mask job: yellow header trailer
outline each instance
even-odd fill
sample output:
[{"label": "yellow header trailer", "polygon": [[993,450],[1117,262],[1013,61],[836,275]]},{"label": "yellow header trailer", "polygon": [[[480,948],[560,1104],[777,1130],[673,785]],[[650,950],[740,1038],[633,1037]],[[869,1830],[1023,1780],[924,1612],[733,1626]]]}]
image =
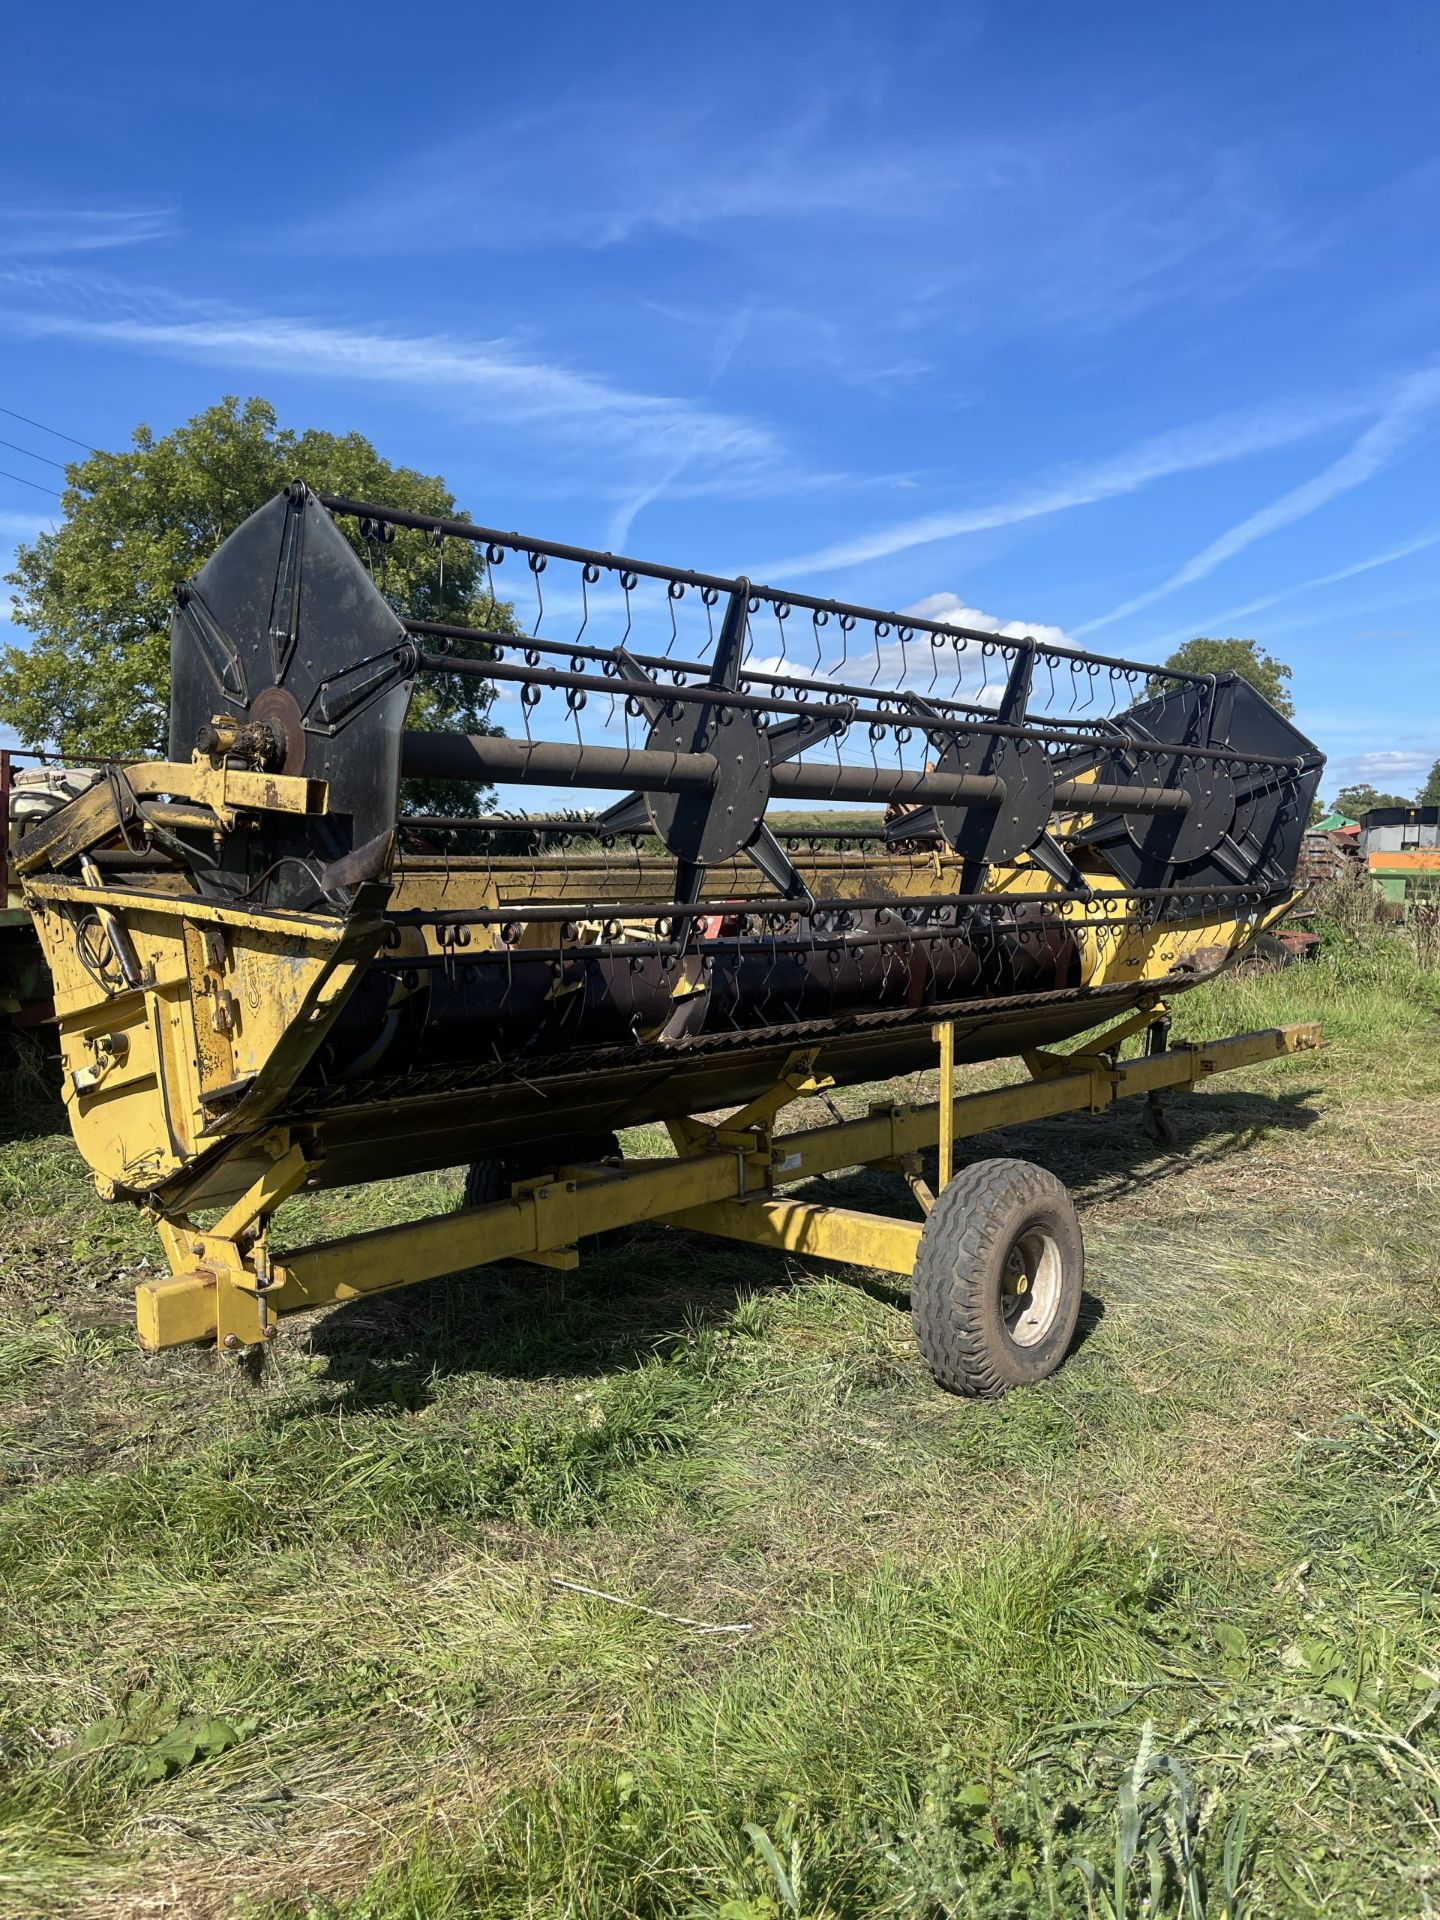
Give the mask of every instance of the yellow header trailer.
[{"label": "yellow header trailer", "polygon": [[[141,1204],[158,1223],[173,1275],[139,1290],[143,1342],[261,1342],[283,1314],[501,1258],[569,1266],[582,1236],[647,1218],[916,1274],[916,1331],[940,1380],[992,1392],[1057,1364],[1079,1308],[1080,1233],[1064,1191],[1038,1169],[998,1160],[949,1179],[955,1137],[1178,1084],[1315,1041],[1309,1028],[1166,1052],[1163,1001],[1221,968],[1285,910],[1321,756],[1242,681],[1149,668],[311,494],[296,486],[247,520],[176,596],[170,758],[118,767],[19,841],[14,859],[54,981],[71,1127],[104,1195]],[[462,1213],[271,1259],[270,1218],[297,1190],[459,1165],[472,1168]],[[790,1101],[936,1063],[942,1100],[777,1138],[774,1118]],[[927,1210],[924,1228],[780,1197],[808,1175],[862,1163],[901,1168]],[[518,735],[406,732],[411,695],[427,676],[481,686]],[[407,813],[414,784],[440,781],[451,806],[483,804],[491,784],[618,795],[594,814]],[[386,554],[399,537],[423,542],[437,577],[418,613],[383,593]],[[1022,1055],[1033,1079],[1003,1093],[954,1097],[956,1062]],[[670,1129],[675,1158],[623,1165],[614,1130],[658,1120]],[[788,826],[775,801],[873,802],[887,813]],[[537,600],[528,626],[493,593],[505,557],[523,557]],[[1118,1068],[1109,1049],[1143,1027],[1152,1053]],[[1055,1044],[1104,1026],[1081,1055],[1053,1056]],[[934,1145],[942,1171],[932,1192],[915,1156]]]},{"label": "yellow header trailer", "polygon": [[[562,1164],[450,1215],[375,1230],[269,1257],[270,1215],[314,1173],[303,1145],[279,1128],[258,1143],[268,1163],[250,1188],[208,1232],[169,1216],[158,1221],[173,1273],[140,1284],[136,1304],[141,1343],[151,1349],[214,1339],[226,1350],[274,1338],[281,1317],[507,1259],[574,1268],[584,1238],[647,1221],[911,1277],[916,1336],[938,1382],[957,1391],[987,1395],[1043,1377],[1062,1359],[1073,1336],[1083,1283],[1083,1243],[1072,1203],[1054,1176],[1018,1159],[990,1159],[953,1172],[955,1141],[1069,1111],[1101,1112],[1120,1099],[1198,1085],[1210,1076],[1319,1046],[1319,1026],[1298,1025],[1164,1050],[1119,1065],[1112,1050],[1138,1023],[1134,1019],[1101,1035],[1101,1051],[1029,1057],[1032,1080],[998,1090],[955,1096],[952,1026],[937,1028],[941,1099],[929,1105],[878,1105],[865,1117],[776,1135],[772,1123],[786,1104],[820,1094],[833,1083],[817,1069],[817,1050],[796,1053],[773,1091],[716,1124],[672,1122],[676,1158]],[[783,1196],[781,1187],[860,1165],[891,1167],[904,1174],[926,1217],[923,1224]],[[1157,1042],[1169,1024],[1158,1002],[1139,1016]],[[938,1147],[935,1187],[923,1178],[921,1155]]]}]

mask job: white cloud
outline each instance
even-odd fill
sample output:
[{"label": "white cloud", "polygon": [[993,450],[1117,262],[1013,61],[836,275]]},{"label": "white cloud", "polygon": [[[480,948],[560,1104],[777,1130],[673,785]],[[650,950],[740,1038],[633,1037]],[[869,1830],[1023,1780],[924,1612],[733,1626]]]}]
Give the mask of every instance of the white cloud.
[{"label": "white cloud", "polygon": [[903,610],[917,617],[993,633],[1002,638],[1013,639],[1032,638],[1042,643],[1068,649],[1074,646],[1072,638],[1061,626],[1013,619],[1005,620],[965,604],[956,594],[940,592],[927,596]]},{"label": "white cloud", "polygon": [[1358,400],[1346,399],[1227,414],[1142,441],[1108,460],[1070,470],[1054,480],[982,506],[947,510],[857,535],[813,551],[770,562],[754,570],[758,578],[802,575],[879,560],[922,545],[1020,523],[1139,491],[1161,479],[1227,463],[1312,438],[1356,417],[1363,409]]},{"label": "white cloud", "polygon": [[1030,638],[1063,650],[1071,644],[1063,629],[1052,624],[1005,620],[964,604],[957,595],[937,592],[892,615],[890,635],[882,640],[864,625],[848,636],[833,624],[816,631],[816,645],[828,648],[820,658],[810,655],[799,635],[789,636],[798,643],[787,653],[754,651],[746,660],[746,674],[799,673],[816,680],[908,691],[924,696],[965,701],[988,707],[997,706],[1004,691],[1011,654],[982,644],[933,646],[924,632],[903,640],[899,637],[907,616],[966,627],[1004,639]]},{"label": "white cloud", "polygon": [[1107,614],[1075,629],[1081,636],[1105,627],[1204,577],[1257,541],[1305,517],[1371,478],[1416,432],[1426,415],[1440,403],[1440,366],[1413,373],[1400,384],[1374,421],[1339,458],[1312,478],[1228,530],[1195,555],[1158,586],[1128,600]]},{"label": "white cloud", "polygon": [[1415,776],[1428,772],[1435,756],[1424,751],[1379,750],[1354,756],[1347,763],[1356,778],[1367,780],[1382,789],[1395,783],[1413,782]]},{"label": "white cloud", "polygon": [[1383,792],[1392,792],[1407,798],[1417,792],[1440,755],[1440,734],[1427,745],[1423,743],[1411,750],[1380,750],[1343,753],[1329,757],[1321,791],[1326,798],[1347,785],[1368,784]]}]

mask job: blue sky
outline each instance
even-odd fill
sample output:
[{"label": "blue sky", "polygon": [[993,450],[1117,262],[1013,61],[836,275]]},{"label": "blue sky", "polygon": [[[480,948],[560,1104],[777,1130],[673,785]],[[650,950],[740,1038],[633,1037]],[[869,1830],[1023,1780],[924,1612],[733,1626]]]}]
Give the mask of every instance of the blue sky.
[{"label": "blue sky", "polygon": [[[101,447],[122,444],[138,420],[164,431],[225,392],[266,394],[292,424],[362,430],[391,458],[441,472],[477,520],[886,604],[1062,631],[1102,650],[1156,658],[1193,633],[1251,634],[1292,664],[1300,721],[1332,757],[1326,790],[1353,776],[1411,792],[1440,750],[1440,114],[1440,17],[1433,5],[851,6],[380,8],[113,9],[12,12],[0,96],[0,404]],[[50,495],[1,478],[0,556],[49,520]],[[63,460],[65,443],[1,416],[0,438]],[[24,453],[0,446],[0,468],[46,486],[61,476]]]}]

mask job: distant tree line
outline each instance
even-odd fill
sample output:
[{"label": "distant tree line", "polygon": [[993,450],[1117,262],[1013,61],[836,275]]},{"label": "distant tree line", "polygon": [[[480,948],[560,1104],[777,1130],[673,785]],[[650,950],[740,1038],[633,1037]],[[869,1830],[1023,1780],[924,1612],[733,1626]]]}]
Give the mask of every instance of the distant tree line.
[{"label": "distant tree line", "polygon": [[1356,821],[1371,809],[1391,807],[1440,806],[1440,759],[1433,764],[1426,780],[1413,797],[1378,790],[1368,783],[1356,783],[1339,789],[1331,806],[1323,811],[1337,811]]}]

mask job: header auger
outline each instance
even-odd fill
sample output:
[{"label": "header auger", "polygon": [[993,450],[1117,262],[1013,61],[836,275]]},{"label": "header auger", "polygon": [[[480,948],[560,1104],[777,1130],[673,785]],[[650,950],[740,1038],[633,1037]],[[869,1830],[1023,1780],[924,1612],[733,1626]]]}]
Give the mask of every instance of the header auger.
[{"label": "header auger", "polygon": [[[571,1265],[580,1235],[648,1216],[901,1270],[969,1240],[935,1223],[981,1204],[949,1181],[951,1147],[975,1110],[949,1084],[955,1062],[1023,1054],[1033,1083],[1008,1090],[1004,1120],[1197,1081],[1221,1055],[1163,1048],[1164,999],[1219,969],[1287,908],[1321,755],[1241,678],[1198,676],[333,497],[294,485],[244,522],[175,596],[169,760],[120,767],[24,838],[16,859],[55,980],[72,1127],[104,1193],[143,1204],[162,1228],[173,1277],[140,1288],[145,1342],[263,1340],[286,1312],[502,1257]],[[471,1162],[466,1212],[271,1260],[268,1220],[299,1187],[369,1180]],[[1049,1226],[1018,1229],[976,1297],[995,1305],[999,1386],[1049,1369],[1079,1284],[1048,1189]],[[774,1138],[774,1118],[791,1100],[931,1064],[939,1037],[940,1104]],[[776,1188],[818,1170],[879,1160],[900,1166],[929,1212],[927,1228],[776,1198]],[[413,616],[386,597],[388,556],[397,539],[428,549],[442,586],[447,552],[482,556],[468,622]],[[407,730],[415,685],[434,675],[483,681],[504,734]],[[541,811],[414,812],[417,784],[496,789],[506,810],[538,788]],[[669,1126],[675,1159],[621,1163],[614,1130],[656,1120]],[[1221,1043],[1226,1065],[1312,1042],[1297,1029]],[[981,1375],[934,1360],[945,1329],[923,1345],[942,1379],[974,1388]],[[1117,1038],[1146,1028],[1148,1059],[1119,1068]],[[1054,1043],[1119,1020],[1080,1055],[1053,1056]],[[870,806],[797,826],[779,808]],[[915,1153],[940,1141],[939,1185],[920,1179]],[[1053,1314],[1027,1343],[1044,1269]]]}]

